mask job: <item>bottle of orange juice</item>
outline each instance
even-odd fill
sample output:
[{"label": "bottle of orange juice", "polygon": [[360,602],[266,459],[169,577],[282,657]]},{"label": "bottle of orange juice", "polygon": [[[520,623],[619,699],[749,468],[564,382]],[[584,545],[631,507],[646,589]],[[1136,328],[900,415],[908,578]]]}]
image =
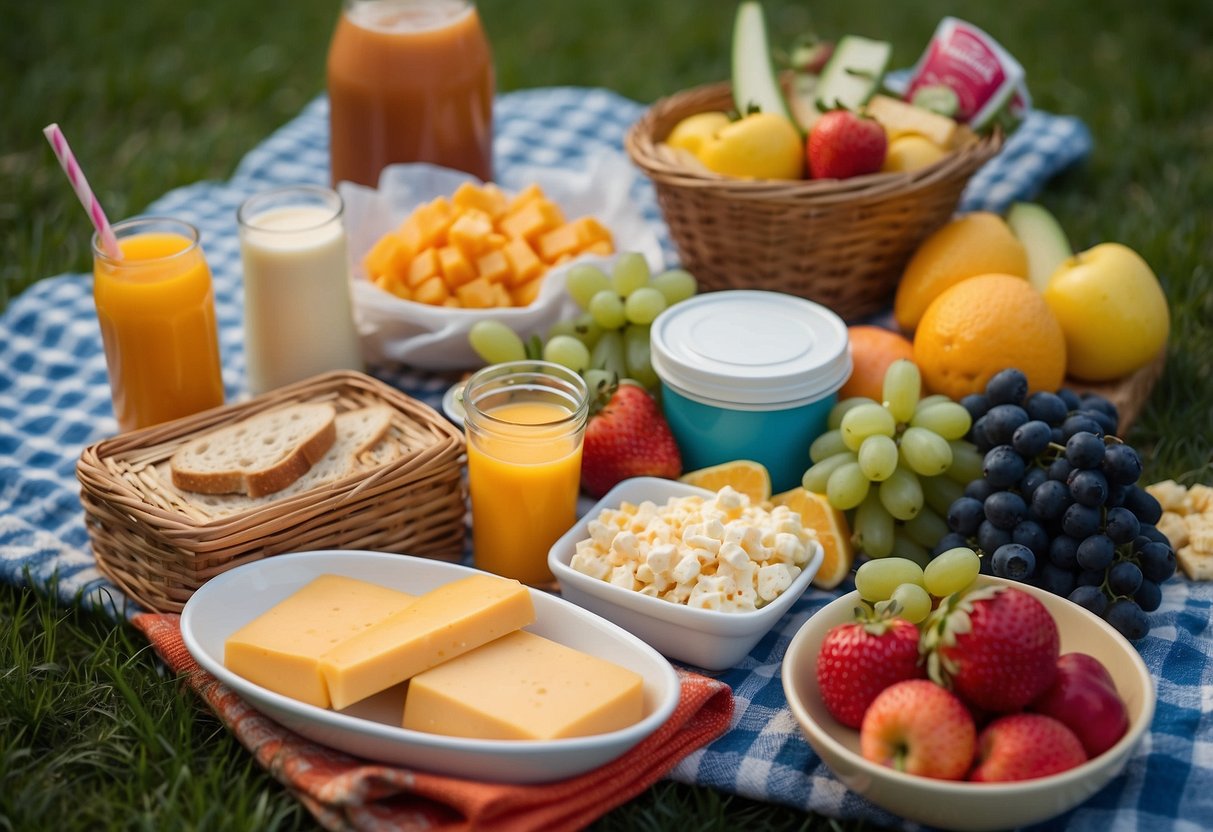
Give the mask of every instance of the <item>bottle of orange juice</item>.
[{"label": "bottle of orange juice", "polygon": [[473,563],[478,568],[533,585],[549,585],[554,579],[546,564],[550,546],[575,523],[584,432],[588,415],[588,389],[580,375],[559,365],[540,361],[522,361],[491,365],[470,378],[462,391],[467,439],[468,476],[472,510]]},{"label": "bottle of orange juice", "polygon": [[330,107],[331,183],[347,181],[375,187],[383,168],[393,163],[426,162],[471,173],[484,181],[492,180],[492,101],[494,85],[491,51],[475,6],[470,0],[345,0],[328,53],[327,78]]},{"label": "bottle of orange juice", "polygon": [[122,432],[163,422],[224,404],[211,272],[200,247],[198,230],[188,223],[168,218],[140,218],[117,223],[113,228],[123,257],[119,261],[107,255],[94,234],[94,296],[105,352],[115,414]]}]

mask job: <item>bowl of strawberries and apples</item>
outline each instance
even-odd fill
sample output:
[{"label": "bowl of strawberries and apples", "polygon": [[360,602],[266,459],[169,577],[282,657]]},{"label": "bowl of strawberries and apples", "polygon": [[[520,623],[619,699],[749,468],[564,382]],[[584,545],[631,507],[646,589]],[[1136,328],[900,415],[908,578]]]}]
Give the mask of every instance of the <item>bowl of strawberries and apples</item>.
[{"label": "bowl of strawberries and apples", "polygon": [[1011,828],[1044,821],[1076,807],[1118,775],[1152,720],[1156,697],[1154,684],[1137,650],[1103,620],[1072,602],[1027,585],[983,575],[961,578],[945,594],[918,575],[930,598],[929,610],[919,613],[890,599],[894,584],[915,580],[907,560],[901,577],[888,578],[899,558],[887,558],[883,587],[862,571],[879,561],[865,562],[856,575],[856,591],[840,597],[812,616],[795,635],[783,660],[782,679],[789,706],[809,744],[846,787],[905,819],[942,828],[976,830]]}]

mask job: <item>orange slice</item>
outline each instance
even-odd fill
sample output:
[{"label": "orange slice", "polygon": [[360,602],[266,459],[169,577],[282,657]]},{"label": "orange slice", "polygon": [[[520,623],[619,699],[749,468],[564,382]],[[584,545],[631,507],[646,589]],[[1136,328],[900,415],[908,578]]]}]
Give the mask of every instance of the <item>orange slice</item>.
[{"label": "orange slice", "polygon": [[812,492],[800,486],[772,497],[773,505],[786,505],[799,513],[804,525],[815,530],[824,551],[823,561],[812,582],[814,586],[824,589],[831,589],[839,585],[847,576],[854,562],[855,556],[849,525],[843,512],[829,504],[825,495]]},{"label": "orange slice", "polygon": [[771,499],[771,482],[769,473],[764,465],[752,460],[734,460],[689,472],[680,477],[680,481],[695,486],[716,491],[727,485],[739,492],[748,496],[752,504],[759,504]]}]

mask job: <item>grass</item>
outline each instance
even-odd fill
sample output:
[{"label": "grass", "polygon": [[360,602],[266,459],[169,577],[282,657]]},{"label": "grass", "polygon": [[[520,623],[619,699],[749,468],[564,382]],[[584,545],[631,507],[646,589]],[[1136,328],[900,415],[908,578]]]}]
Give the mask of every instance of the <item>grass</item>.
[{"label": "grass", "polygon": [[[0,308],[31,283],[48,275],[89,269],[87,223],[39,132],[46,123],[60,121],[111,217],[129,216],[174,186],[229,176],[240,158],[323,89],[323,58],[335,16],[335,0],[216,0],[184,6],[171,0],[146,0],[135,13],[115,14],[111,3],[61,2],[8,4],[0,14],[0,249]],[[895,66],[912,64],[939,19],[947,13],[972,21],[996,36],[1025,65],[1038,107],[1083,118],[1097,144],[1087,163],[1052,182],[1038,198],[1060,218],[1076,249],[1115,239],[1143,254],[1166,286],[1174,317],[1167,370],[1128,439],[1144,451],[1147,479],[1173,476],[1188,482],[1213,480],[1209,414],[1213,409],[1213,236],[1207,207],[1213,204],[1213,167],[1205,163],[1213,122],[1203,79],[1213,71],[1213,20],[1203,0],[1158,0],[1146,10],[1131,0],[1024,0],[1010,5],[970,0],[857,0],[832,4],[767,0],[775,40],[783,44],[810,26],[829,38],[849,32],[893,40]],[[134,632],[31,591],[5,586],[0,595],[0,829],[47,828],[311,829],[310,818],[157,663]],[[563,84],[609,87],[641,102],[726,75],[733,2],[686,3],[675,0],[481,0],[480,9],[494,47],[499,90]],[[831,828],[828,821],[706,790],[664,783],[603,819],[600,829],[661,829],[689,823],[701,828]]]}]

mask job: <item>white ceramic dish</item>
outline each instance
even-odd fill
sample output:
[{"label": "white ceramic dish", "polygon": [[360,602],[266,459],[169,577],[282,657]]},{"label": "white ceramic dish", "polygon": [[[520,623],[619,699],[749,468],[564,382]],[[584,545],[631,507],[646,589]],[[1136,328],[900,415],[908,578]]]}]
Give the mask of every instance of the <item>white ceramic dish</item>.
[{"label": "white ceramic dish", "polygon": [[444,414],[449,420],[460,428],[464,427],[464,422],[466,414],[461,397],[463,388],[466,382],[464,379],[453,384],[445,391],[441,403],[441,407]]},{"label": "white ceramic dish", "polygon": [[[382,173],[377,190],[343,181],[338,187],[345,204],[354,297],[364,356],[369,363],[402,362],[421,369],[438,371],[473,369],[484,363],[468,345],[467,332],[476,321],[489,318],[504,322],[525,338],[542,333],[556,321],[575,315],[577,308],[564,290],[564,277],[573,262],[597,263],[609,267],[614,258],[586,256],[551,269],[545,277],[538,298],[527,307],[480,310],[443,308],[400,299],[369,282],[362,267],[363,257],[385,232],[397,227],[417,205],[452,193],[463,181],[479,182],[469,174],[428,164],[391,165]],[[612,232],[616,252],[633,251],[642,252],[654,271],[665,263],[660,242],[629,194],[639,173],[622,154],[599,154],[582,169],[515,166],[504,172],[496,184],[513,193],[534,182],[562,209],[568,219],[592,215]]]},{"label": "white ceramic dish", "polygon": [[353,551],[321,551],[280,555],[233,569],[207,582],[192,597],[182,612],[181,625],[185,645],[200,665],[269,716],[308,739],[361,757],[470,779],[515,783],[538,783],[564,779],[594,769],[622,755],[663,724],[678,705],[680,686],[672,666],[650,647],[623,630],[560,598],[531,589],[538,620],[526,630],[632,669],[644,677],[645,715],[641,721],[625,729],[601,735],[548,741],[478,740],[435,735],[399,728],[403,705],[402,692],[395,687],[340,712],[319,708],[264,689],[227,670],[223,664],[224,640],[233,632],[322,573],[338,574],[413,593],[421,593],[476,571],[460,565],[402,555]]},{"label": "white ceramic dish", "polygon": [[722,670],[736,665],[783,616],[806,590],[821,563],[824,553],[819,544],[804,569],[791,586],[770,603],[754,612],[733,613],[691,608],[615,586],[572,569],[570,564],[578,541],[588,538],[587,525],[605,508],[616,508],[624,501],[635,503],[650,500],[660,505],[671,498],[694,494],[710,496],[712,492],[669,479],[638,477],[621,482],[585,513],[575,525],[553,545],[548,556],[549,567],[559,582],[563,597],[627,629],[668,657],[711,670]]},{"label": "white ceramic dish", "polygon": [[1137,650],[1104,621],[1069,601],[1036,588],[995,578],[981,577],[983,583],[1008,583],[1040,599],[1055,617],[1061,636],[1061,653],[1081,651],[1098,658],[1110,672],[1130,714],[1128,733],[1112,748],[1080,766],[1050,777],[1011,783],[971,783],[937,780],[901,773],[865,760],[859,752],[859,733],[836,722],[825,709],[816,689],[816,661],[822,639],[831,627],[850,619],[859,595],[854,592],[837,599],[810,617],[793,638],[782,662],[782,682],[788,704],[810,746],[845,785],[880,806],[908,820],[941,828],[978,831],[1020,827],[1044,821],[1077,806],[1118,775],[1152,721],[1156,699],[1154,683]]}]

